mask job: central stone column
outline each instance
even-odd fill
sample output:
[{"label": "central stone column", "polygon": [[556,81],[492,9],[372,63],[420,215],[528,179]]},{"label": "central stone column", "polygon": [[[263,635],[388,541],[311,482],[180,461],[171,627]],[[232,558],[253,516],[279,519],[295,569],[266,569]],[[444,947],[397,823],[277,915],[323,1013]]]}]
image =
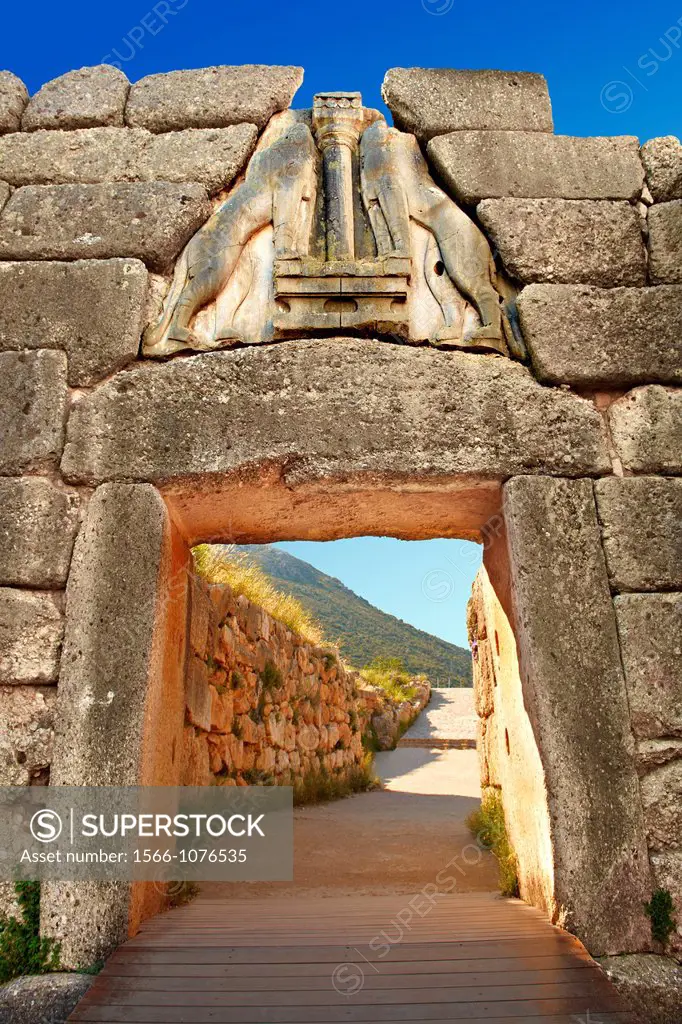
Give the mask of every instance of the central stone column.
[{"label": "central stone column", "polygon": [[365,124],[361,95],[356,92],[337,92],[326,94],[317,94],[314,98],[312,126],[323,160],[326,219],[326,244],[327,260],[353,259],[355,255],[354,234],[354,220],[353,155],[357,149],[362,131]]}]

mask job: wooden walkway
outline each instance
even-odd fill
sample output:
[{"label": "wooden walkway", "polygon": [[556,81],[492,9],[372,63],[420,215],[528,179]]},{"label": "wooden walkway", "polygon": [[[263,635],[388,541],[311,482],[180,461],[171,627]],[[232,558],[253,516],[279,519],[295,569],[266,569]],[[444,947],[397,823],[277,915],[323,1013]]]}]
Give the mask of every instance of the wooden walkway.
[{"label": "wooden walkway", "polygon": [[406,895],[244,899],[216,902],[202,899],[146,922],[139,935],[118,949],[68,1021],[107,1024],[300,1024],[482,1021],[493,1024],[630,1024],[635,1020],[577,939],[550,925],[538,911],[520,902],[487,894],[438,895],[431,904],[421,896]]}]

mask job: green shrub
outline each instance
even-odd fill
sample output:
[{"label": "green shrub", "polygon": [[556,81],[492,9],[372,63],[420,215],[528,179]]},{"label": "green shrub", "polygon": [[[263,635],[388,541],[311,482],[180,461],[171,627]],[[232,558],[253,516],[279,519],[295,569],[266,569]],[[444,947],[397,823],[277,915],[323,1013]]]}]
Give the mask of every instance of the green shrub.
[{"label": "green shrub", "polygon": [[261,681],[265,690],[272,690],[281,688],[283,681],[282,673],[272,660],[268,660],[260,674]]},{"label": "green shrub", "polygon": [[239,671],[233,670],[231,674],[231,685],[233,689],[239,689],[243,682],[243,677]]},{"label": "green shrub", "polygon": [[411,682],[411,677],[405,669],[403,661],[399,658],[379,656],[361,670],[360,675],[367,683],[380,689],[391,699],[400,702],[413,699],[416,691]]},{"label": "green shrub", "polygon": [[673,916],[674,904],[670,891],[664,888],[658,888],[653,892],[651,901],[645,904],[645,910],[651,920],[651,926],[652,936],[655,940],[665,944],[677,923]]},{"label": "green shrub", "polygon": [[15,883],[15,891],[21,912],[21,920],[3,915],[0,919],[0,985],[18,976],[41,974],[59,970],[60,944],[49,938],[41,938],[39,933],[40,911],[40,883],[35,881],[20,881]]},{"label": "green shrub", "polygon": [[373,758],[371,754],[365,754],[361,762],[348,769],[331,774],[323,768],[307,774],[304,778],[293,779],[293,799],[295,807],[342,798],[375,787],[379,784],[373,768]]},{"label": "green shrub", "polygon": [[495,789],[489,789],[484,792],[479,809],[472,812],[467,818],[467,825],[474,836],[493,853],[498,862],[500,891],[504,896],[515,897],[519,895],[517,858],[508,837],[500,791]]}]

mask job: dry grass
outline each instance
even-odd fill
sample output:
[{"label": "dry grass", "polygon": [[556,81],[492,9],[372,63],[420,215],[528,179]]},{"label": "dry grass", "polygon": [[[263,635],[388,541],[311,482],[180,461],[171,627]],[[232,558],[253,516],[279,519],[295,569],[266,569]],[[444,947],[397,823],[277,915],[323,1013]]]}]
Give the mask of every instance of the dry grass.
[{"label": "dry grass", "polygon": [[386,696],[397,702],[413,700],[417,690],[412,684],[410,675],[405,669],[402,659],[378,656],[368,665],[363,668],[360,673],[363,680],[384,692]]},{"label": "dry grass", "polygon": [[244,596],[267,612],[309,643],[320,646],[325,643],[320,625],[296,598],[277,589],[263,570],[249,559],[247,555],[232,549],[203,544],[193,549],[195,569],[208,583],[229,585],[236,594]]}]

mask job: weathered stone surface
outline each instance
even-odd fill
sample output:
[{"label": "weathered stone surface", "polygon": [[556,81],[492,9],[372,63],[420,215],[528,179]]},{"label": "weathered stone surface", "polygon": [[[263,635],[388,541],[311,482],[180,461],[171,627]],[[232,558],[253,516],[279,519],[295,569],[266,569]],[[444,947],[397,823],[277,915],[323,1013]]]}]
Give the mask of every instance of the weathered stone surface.
[{"label": "weathered stone surface", "polygon": [[642,160],[646,171],[647,185],[655,202],[663,202],[682,198],[682,145],[676,136],[667,136],[652,139],[646,142],[641,149]]},{"label": "weathered stone surface", "polygon": [[14,686],[0,686],[0,786],[16,785],[47,784],[52,756],[53,728],[53,713],[56,696],[56,687]]},{"label": "weathered stone surface", "polygon": [[68,382],[73,386],[89,386],[121,368],[137,356],[146,307],[148,274],[144,264],[136,260],[113,259],[69,262],[26,262],[0,263],[0,290],[4,296],[0,308],[0,350],[61,348],[68,354]]},{"label": "weathered stone surface", "polygon": [[622,673],[614,608],[610,594],[591,482],[522,477],[510,480],[503,491],[524,702],[538,738],[544,768],[552,826],[556,905],[566,909],[568,928],[576,933],[594,954],[647,948],[651,929],[642,907],[650,892],[650,877],[625,684]]},{"label": "weathered stone surface", "polygon": [[9,198],[11,191],[9,184],[0,180],[0,211],[5,206]]},{"label": "weathered stone surface", "polygon": [[631,1007],[645,1024],[674,1024],[682,1019],[682,968],[674,960],[651,954],[635,954],[603,958],[600,965],[622,996],[627,1006]]},{"label": "weathered stone surface", "polygon": [[650,770],[682,757],[682,739],[668,738],[667,739],[641,740],[637,744],[637,755],[638,771],[641,776]]},{"label": "weathered stone surface", "polygon": [[119,477],[158,481],[193,474],[225,474],[242,465],[276,461],[296,466],[298,478],[324,478],[358,472],[398,473],[419,476],[478,473],[504,476],[520,472],[579,474],[609,470],[600,420],[591,402],[539,386],[521,365],[463,353],[405,349],[369,340],[341,339],[299,342],[192,357],[160,367],[146,365],[113,379],[79,402],[73,409],[63,469],[69,479],[92,482]]},{"label": "weathered stone surface", "polygon": [[448,132],[471,129],[553,132],[553,123],[549,95],[544,77],[534,73],[479,70],[408,68],[393,68],[387,72],[382,87],[382,96],[393,115],[395,125],[400,129],[414,134],[423,141]]},{"label": "weathered stone surface", "polygon": [[615,602],[621,648],[633,728],[636,736],[644,738],[655,738],[669,736],[682,736],[682,594],[637,594],[617,596]]},{"label": "weathered stone surface", "polygon": [[59,671],[59,653],[64,631],[63,618],[56,595],[0,587],[0,683],[15,685],[56,683]]},{"label": "weathered stone surface", "polygon": [[650,846],[658,850],[665,849],[678,850],[682,849],[682,760],[673,760],[667,764],[646,774],[641,781],[641,792],[648,837]]},{"label": "weathered stone surface", "polygon": [[3,443],[0,449],[0,475],[15,475],[25,471],[45,469],[58,463],[62,451],[67,403],[66,356],[61,352],[41,350],[33,352],[0,352],[0,407],[2,411],[2,431]]},{"label": "weathered stone surface", "polygon": [[27,89],[21,80],[10,71],[0,71],[0,134],[18,131],[21,123],[21,117],[29,97]]},{"label": "weathered stone surface", "polygon": [[611,585],[617,591],[682,590],[682,532],[679,527],[682,520],[682,479],[664,479],[653,477],[610,478],[597,481],[595,486],[604,547]]},{"label": "weathered stone surface", "polygon": [[518,299],[520,322],[536,375],[543,382],[595,386],[602,384],[631,386],[640,383],[682,383],[682,287],[600,289],[586,286],[533,284],[525,288]]},{"label": "weathered stone surface", "polygon": [[479,204],[477,211],[480,221],[497,248],[504,264],[510,275],[522,283],[549,282],[591,284],[607,287],[622,285],[642,285],[646,283],[646,260],[638,213],[629,203],[621,202],[550,199],[490,199]]},{"label": "weathered stone surface", "polygon": [[127,124],[157,132],[166,132],[189,128],[217,128],[242,123],[252,123],[262,129],[273,114],[288,107],[303,78],[303,69],[295,67],[256,65],[221,66],[150,75],[132,85],[125,112]]},{"label": "weathered stone surface", "polygon": [[75,1007],[85,994],[95,979],[93,975],[73,973],[56,973],[52,974],[20,977],[0,988],[0,1021],[6,1021],[12,1024],[64,1024]]},{"label": "weathered stone surface", "polygon": [[79,500],[77,492],[59,488],[44,478],[31,476],[18,478],[0,478],[0,584],[44,588],[61,587],[66,581],[78,519]]},{"label": "weathered stone surface", "polygon": [[16,133],[0,139],[0,178],[16,186],[31,184],[44,185],[84,183],[93,184],[118,181],[144,181],[199,182],[215,192],[229,185],[245,164],[255,145],[257,130],[254,125],[245,124],[223,129],[194,129],[155,135],[143,129],[115,128],[91,128],[66,133],[61,131],[39,131],[32,133]]},{"label": "weathered stone surface", "polygon": [[129,87],[129,83],[125,74],[115,67],[103,64],[71,71],[45,84],[31,99],[23,114],[22,127],[26,132],[36,129],[71,129],[123,125],[123,114]]},{"label": "weathered stone surface", "polygon": [[648,212],[650,273],[652,282],[656,284],[673,283],[682,283],[682,199],[652,207]]},{"label": "weathered stone surface", "polygon": [[606,412],[616,451],[625,469],[637,473],[682,474],[682,391],[654,385],[635,389],[611,405]]},{"label": "weathered stone surface", "polygon": [[550,135],[539,132],[497,131],[458,132],[432,140],[428,146],[429,159],[448,188],[461,202],[473,204],[487,198],[543,198],[632,200],[640,195],[645,176],[639,156],[637,138],[628,136],[588,138]]},{"label": "weathered stone surface", "polygon": [[205,190],[199,184],[140,183],[28,186],[17,189],[0,215],[0,257],[6,259],[76,259],[120,257],[138,257],[155,270],[164,270],[211,213]]},{"label": "weathered stone surface", "polygon": [[140,783],[141,735],[148,684],[168,512],[158,494],[152,487],[124,485],[100,487],[91,500],[76,545],[67,590],[67,622],[57,718],[57,737],[52,783],[62,785],[131,785]]}]

